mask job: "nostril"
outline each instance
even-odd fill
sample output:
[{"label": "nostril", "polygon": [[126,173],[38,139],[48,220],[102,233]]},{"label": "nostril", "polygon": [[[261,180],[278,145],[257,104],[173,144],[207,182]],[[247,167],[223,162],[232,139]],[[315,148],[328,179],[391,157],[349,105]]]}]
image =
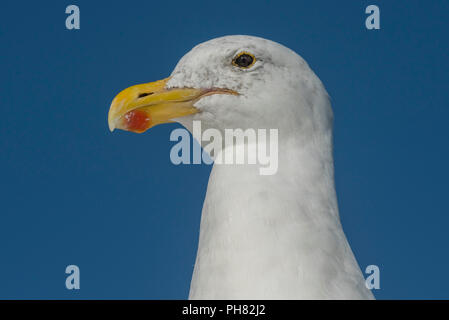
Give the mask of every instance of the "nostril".
[{"label": "nostril", "polygon": [[138,98],[142,98],[146,96],[152,95],[153,93],[154,92],[150,92],[148,93],[142,93],[138,95]]}]

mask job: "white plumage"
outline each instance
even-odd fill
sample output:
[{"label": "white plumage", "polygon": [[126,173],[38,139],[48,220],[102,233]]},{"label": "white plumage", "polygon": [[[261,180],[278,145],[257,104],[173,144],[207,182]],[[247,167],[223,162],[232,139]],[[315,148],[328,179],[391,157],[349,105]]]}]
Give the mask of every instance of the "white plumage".
[{"label": "white plumage", "polygon": [[[364,279],[340,224],[334,181],[332,146],[332,111],[327,93],[321,82],[302,58],[288,48],[268,40],[246,36],[227,36],[200,44],[182,58],[173,72],[168,87],[227,88],[239,92],[240,96],[216,95],[205,97],[195,104],[201,113],[177,119],[183,126],[192,129],[192,120],[201,120],[203,129],[214,128],[221,130],[228,128],[279,128],[279,168],[277,174],[270,176],[260,175],[256,165],[213,165],[202,213],[199,244],[189,298],[194,299],[373,299],[372,293],[365,287]],[[238,70],[229,63],[234,55],[242,50],[255,54],[258,62],[249,70]]]}]

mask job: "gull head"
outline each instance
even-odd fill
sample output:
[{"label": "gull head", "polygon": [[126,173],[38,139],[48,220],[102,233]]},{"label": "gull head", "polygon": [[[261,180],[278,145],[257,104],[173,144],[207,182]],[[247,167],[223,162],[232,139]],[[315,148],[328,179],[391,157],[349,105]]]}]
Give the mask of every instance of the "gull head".
[{"label": "gull head", "polygon": [[220,130],[228,129],[267,128],[282,128],[284,134],[306,135],[318,131],[332,129],[332,112],[326,90],[319,79],[304,60],[296,53],[282,45],[266,39],[250,36],[225,36],[202,43],[195,47],[180,60],[170,76],[163,80],[132,86],[122,91],[114,98],[109,111],[108,121],[111,131],[116,128],[141,133],[158,124],[177,121],[191,131],[193,121],[201,121],[202,129],[213,128]]}]

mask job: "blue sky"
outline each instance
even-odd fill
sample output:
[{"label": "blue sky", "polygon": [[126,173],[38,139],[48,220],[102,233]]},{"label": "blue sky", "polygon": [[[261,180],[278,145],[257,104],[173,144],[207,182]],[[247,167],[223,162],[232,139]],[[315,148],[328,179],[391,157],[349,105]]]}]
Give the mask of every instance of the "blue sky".
[{"label": "blue sky", "polygon": [[[107,112],[111,101],[117,92],[133,84],[152,81],[168,76],[180,58],[196,44],[220,36],[232,34],[256,35],[282,43],[302,55],[321,79],[331,96],[335,115],[335,147],[336,181],[342,222],[352,248],[363,270],[369,264],[379,265],[381,272],[381,289],[374,292],[378,299],[449,298],[449,233],[448,186],[449,140],[448,21],[449,3],[445,1],[190,1],[127,1],[30,2],[26,4],[10,1],[3,3],[0,15],[0,151],[0,298],[127,299],[186,299],[196,252],[201,208],[211,167],[206,165],[174,166],[169,159],[170,147],[169,135],[177,124],[159,126],[142,135],[123,132],[110,133],[107,127]],[[81,270],[81,290],[71,292],[65,288],[65,266],[77,264]],[[365,7],[376,3],[381,9],[381,30],[369,31],[365,28]],[[77,4],[81,11],[81,30],[65,30],[65,7],[70,4]]]}]

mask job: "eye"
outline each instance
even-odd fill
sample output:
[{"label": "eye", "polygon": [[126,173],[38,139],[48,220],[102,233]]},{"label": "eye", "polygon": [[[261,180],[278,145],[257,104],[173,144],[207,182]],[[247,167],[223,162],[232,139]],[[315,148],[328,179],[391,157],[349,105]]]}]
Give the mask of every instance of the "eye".
[{"label": "eye", "polygon": [[234,65],[244,69],[248,69],[249,68],[254,64],[256,60],[253,54],[252,54],[248,52],[241,52],[234,58],[232,62],[233,64]]}]

